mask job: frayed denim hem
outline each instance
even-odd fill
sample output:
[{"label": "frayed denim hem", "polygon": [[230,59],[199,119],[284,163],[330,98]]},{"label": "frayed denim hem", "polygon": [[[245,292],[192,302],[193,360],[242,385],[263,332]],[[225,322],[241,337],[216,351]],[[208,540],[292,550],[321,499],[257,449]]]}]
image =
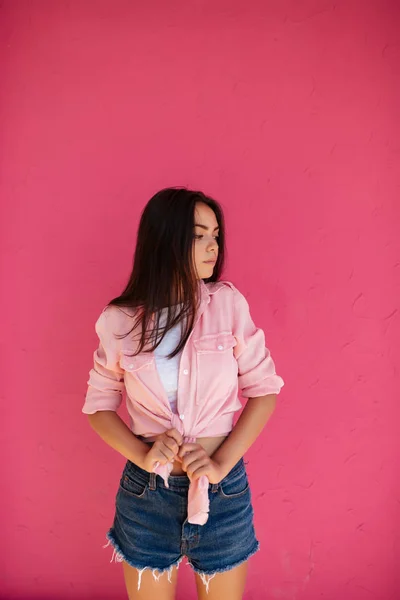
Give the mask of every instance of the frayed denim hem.
[{"label": "frayed denim hem", "polygon": [[217,574],[229,571],[239,566],[248,560],[252,556],[260,549],[260,544],[258,540],[256,545],[243,559],[232,564],[226,567],[218,569],[214,571],[203,571],[196,568],[194,566],[189,559],[187,564],[191,567],[193,571],[197,573],[200,577],[204,585],[205,584],[207,595],[209,591],[209,586],[210,582]]},{"label": "frayed denim hem", "polygon": [[150,569],[152,570],[152,574],[154,579],[158,582],[160,577],[166,572],[168,573],[168,580],[171,584],[172,571],[175,566],[178,570],[180,564],[183,559],[182,555],[178,560],[168,567],[164,569],[155,568],[148,566],[144,567],[138,566],[131,561],[125,557],[119,546],[114,539],[110,533],[107,533],[106,536],[108,543],[102,547],[107,548],[110,544],[113,548],[113,553],[110,562],[125,562],[129,565],[134,568],[138,571],[138,592],[140,589],[143,572]]}]

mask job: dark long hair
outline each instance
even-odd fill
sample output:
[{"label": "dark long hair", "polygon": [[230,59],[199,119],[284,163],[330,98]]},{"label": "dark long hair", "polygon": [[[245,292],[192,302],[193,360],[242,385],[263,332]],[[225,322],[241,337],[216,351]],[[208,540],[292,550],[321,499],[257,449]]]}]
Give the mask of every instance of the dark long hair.
[{"label": "dark long hair", "polygon": [[[225,232],[223,210],[218,202],[201,192],[176,187],[163,189],[154,195],[147,203],[142,213],[138,231],[132,271],[127,284],[121,295],[110,301],[108,305],[135,309],[135,317],[132,329],[119,337],[123,338],[135,331],[134,337],[139,344],[132,357],[147,347],[145,351],[153,352],[171,328],[181,322],[185,322],[179,344],[168,356],[172,358],[183,348],[193,327],[200,299],[199,294],[199,281],[196,274],[193,253],[195,204],[201,201],[214,211],[219,227],[219,249],[217,261],[211,277],[203,280],[205,283],[218,281],[223,270],[225,254]],[[167,319],[164,327],[160,327],[160,311],[163,307],[167,309]],[[154,325],[150,326],[153,317]]]}]

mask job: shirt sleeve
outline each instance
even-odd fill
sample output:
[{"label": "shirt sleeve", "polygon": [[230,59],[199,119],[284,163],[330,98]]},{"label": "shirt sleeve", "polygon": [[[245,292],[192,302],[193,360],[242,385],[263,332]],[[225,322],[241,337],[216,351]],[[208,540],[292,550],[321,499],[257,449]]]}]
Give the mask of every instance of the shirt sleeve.
[{"label": "shirt sleeve", "polygon": [[234,349],[238,367],[238,373],[239,387],[244,398],[264,396],[270,394],[279,394],[284,382],[282,378],[276,374],[275,365],[269,350],[265,345],[265,336],[263,330],[255,326],[250,314],[249,305],[243,294],[234,287],[234,326],[233,333],[237,340],[237,344]]},{"label": "shirt sleeve", "polygon": [[113,313],[112,308],[106,307],[102,312],[95,324],[95,328],[99,341],[98,347],[94,352],[94,364],[89,373],[88,387],[82,412],[86,414],[93,414],[98,411],[110,410],[117,411],[122,401],[122,394],[125,388],[124,379],[124,371],[119,365],[119,341],[114,335],[115,324],[112,319]]}]

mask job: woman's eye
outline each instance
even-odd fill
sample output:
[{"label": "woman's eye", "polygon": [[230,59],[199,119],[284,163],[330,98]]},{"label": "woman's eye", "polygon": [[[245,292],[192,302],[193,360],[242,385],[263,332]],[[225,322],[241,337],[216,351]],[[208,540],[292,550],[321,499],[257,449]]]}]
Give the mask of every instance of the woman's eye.
[{"label": "woman's eye", "polygon": [[[204,235],[200,234],[194,234],[194,238],[199,240],[204,238]],[[218,236],[213,236],[214,239],[218,241],[219,240],[219,236],[217,235]]]}]

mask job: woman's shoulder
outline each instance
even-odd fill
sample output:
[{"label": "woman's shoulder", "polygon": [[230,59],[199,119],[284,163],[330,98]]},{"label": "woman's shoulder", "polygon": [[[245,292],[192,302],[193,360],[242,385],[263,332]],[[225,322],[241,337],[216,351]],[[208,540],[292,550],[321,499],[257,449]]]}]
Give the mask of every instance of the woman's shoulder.
[{"label": "woman's shoulder", "polygon": [[102,310],[100,314],[105,316],[106,318],[114,321],[121,320],[125,320],[128,318],[132,318],[137,313],[137,309],[132,307],[119,306],[111,304],[107,304]]},{"label": "woman's shoulder", "polygon": [[103,330],[109,332],[119,333],[125,330],[126,331],[127,324],[132,323],[137,310],[131,307],[121,307],[109,304],[103,308],[98,316],[96,323],[96,329]]},{"label": "woman's shoulder", "polygon": [[210,294],[216,293],[220,290],[226,290],[224,291],[228,293],[231,291],[238,291],[237,287],[230,281],[226,280],[218,280],[220,281],[206,283],[206,285]]},{"label": "woman's shoulder", "polygon": [[206,284],[208,291],[211,295],[216,295],[216,298],[226,298],[227,296],[234,297],[241,294],[238,289],[231,281],[225,280],[221,280],[216,282],[210,282]]}]

